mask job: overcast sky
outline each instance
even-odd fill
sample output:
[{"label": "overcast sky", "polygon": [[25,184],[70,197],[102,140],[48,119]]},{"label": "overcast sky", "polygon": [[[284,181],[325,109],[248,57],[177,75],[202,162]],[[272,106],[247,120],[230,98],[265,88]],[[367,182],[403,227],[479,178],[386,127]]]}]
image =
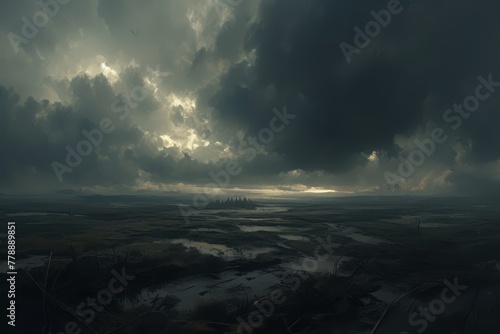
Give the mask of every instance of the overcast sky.
[{"label": "overcast sky", "polygon": [[500,2],[492,0],[392,1],[302,0],[61,0],[41,0],[48,4],[44,12],[38,3],[32,0],[3,0],[0,20],[0,193],[48,193],[63,189],[108,193],[133,193],[137,191],[198,191],[208,183],[246,191],[264,191],[270,194],[294,193],[367,194],[488,194],[500,191],[500,47],[498,43]]}]

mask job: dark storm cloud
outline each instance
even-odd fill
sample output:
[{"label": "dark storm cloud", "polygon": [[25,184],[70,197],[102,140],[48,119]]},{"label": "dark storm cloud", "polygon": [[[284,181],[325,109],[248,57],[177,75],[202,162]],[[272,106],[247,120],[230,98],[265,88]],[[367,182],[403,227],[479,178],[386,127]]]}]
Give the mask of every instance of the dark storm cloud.
[{"label": "dark storm cloud", "polygon": [[[142,130],[128,118],[120,119],[120,114],[113,114],[111,107],[119,97],[102,74],[93,78],[82,76],[75,77],[69,84],[71,104],[51,103],[46,100],[40,101],[30,98],[23,102],[13,90],[0,86],[1,121],[0,126],[0,155],[5,158],[1,163],[0,181],[4,187],[10,190],[28,188],[35,183],[53,188],[57,181],[53,166],[54,161],[66,166],[67,162],[68,146],[77,152],[77,144],[88,139],[81,132],[99,129],[99,122],[104,118],[110,119],[115,129],[111,134],[104,134],[102,143],[94,147],[92,154],[83,158],[82,162],[68,173],[63,173],[64,187],[73,186],[82,187],[124,185],[132,186],[136,183],[140,170],[150,173],[153,180],[174,182],[200,179],[218,166],[206,165],[192,159],[186,154],[179,153],[175,147],[158,152],[156,148]],[[125,72],[123,79],[129,79],[128,85],[135,81]],[[133,112],[142,113],[144,106],[139,105]],[[176,152],[182,158],[174,158]]]},{"label": "dark storm cloud", "polygon": [[[360,159],[360,152],[386,152],[386,158],[396,157],[403,148],[396,145],[395,138],[399,136],[416,136],[430,122],[446,129],[452,139],[422,168],[427,171],[444,158],[451,170],[458,154],[453,146],[465,140],[470,146],[463,161],[470,164],[492,162],[500,159],[500,148],[492,143],[498,143],[500,134],[498,130],[500,94],[494,94],[456,131],[452,131],[449,124],[444,122],[443,113],[455,103],[463,103],[465,98],[473,93],[480,75],[486,78],[491,74],[496,82],[500,82],[499,47],[494,43],[500,24],[495,16],[500,7],[497,2],[443,1],[400,2],[404,9],[398,16],[393,15],[391,23],[358,54],[352,54],[352,63],[348,64],[339,46],[342,41],[354,45],[354,26],[362,27],[373,18],[369,11],[387,9],[387,1],[359,1],[351,3],[330,1],[290,1],[278,0],[261,2],[259,21],[248,29],[245,36],[247,52],[256,51],[255,66],[249,67],[243,62],[237,64],[221,78],[220,88],[209,102],[214,109],[217,122],[234,125],[255,132],[265,124],[270,108],[287,100],[291,108],[306,105],[307,109],[301,114],[300,121],[288,130],[286,139],[273,143],[273,149],[283,156],[289,169],[318,170],[349,173],[356,166],[368,164],[367,159]],[[298,94],[303,102],[299,105]]]},{"label": "dark storm cloud", "polygon": [[[4,187],[49,188],[57,182],[50,163],[64,160],[66,145],[75,146],[82,137],[82,129],[98,128],[103,116],[112,119],[116,128],[79,167],[64,177],[68,187],[124,185],[134,187],[144,182],[202,184],[210,181],[209,171],[218,171],[228,160],[240,161],[243,172],[233,179],[234,185],[278,185],[282,183],[379,191],[386,189],[384,172],[397,170],[399,154],[407,155],[415,147],[414,140],[427,138],[436,127],[444,128],[448,137],[415,173],[405,187],[422,191],[441,186],[448,191],[476,191],[497,189],[500,176],[499,120],[500,87],[454,130],[442,117],[446,111],[475,93],[479,76],[500,82],[500,49],[495,43],[500,27],[497,16],[500,6],[496,1],[401,1],[401,11],[364,47],[347,61],[339,44],[346,43],[355,46],[355,27],[361,28],[374,19],[370,12],[384,10],[394,1],[269,0],[244,2],[235,8],[221,6],[220,1],[99,0],[85,2],[74,0],[60,8],[60,13],[16,56],[7,38],[3,40],[0,67],[2,71],[0,103],[0,154],[10,157],[0,164],[0,179]],[[240,143],[251,136],[256,137],[274,115],[272,109],[284,107],[297,117],[249,162],[241,156]],[[40,9],[28,1],[18,1],[1,13],[0,29],[5,34],[20,29],[20,18]],[[130,99],[132,89],[145,86],[146,94],[126,119],[110,116],[110,107],[116,99]],[[89,67],[92,74],[80,74]]]},{"label": "dark storm cloud", "polygon": [[[74,105],[65,106],[59,103],[51,104],[45,100],[40,102],[30,98],[23,104],[12,90],[7,90],[2,87],[2,125],[6,130],[1,132],[3,146],[0,150],[3,157],[8,157],[5,161],[9,173],[1,173],[4,186],[11,186],[35,181],[50,184],[57,182],[51,165],[54,160],[63,161],[66,154],[65,145],[74,146],[83,138],[82,131],[96,128],[99,120],[109,109],[112,97],[109,85],[104,77],[100,76],[92,79],[85,77],[77,77],[71,83],[71,89],[74,96]],[[99,163],[97,155],[90,155],[68,178],[74,183],[79,184],[83,183],[92,184],[104,182],[126,182],[134,179],[127,171],[127,166],[120,166],[120,162],[113,159],[113,151],[109,149],[105,156],[111,158],[106,162]],[[120,145],[136,142],[140,135],[132,128],[121,127],[111,141],[107,139],[99,150],[105,150],[120,138],[126,139]],[[103,176],[102,171],[107,169],[114,171]]]},{"label": "dark storm cloud", "polygon": [[[291,101],[300,92],[309,103],[310,108],[303,114],[290,139],[277,148],[278,152],[285,154],[291,165],[306,169],[345,170],[360,162],[355,158],[361,152],[376,150],[393,151],[394,135],[410,133],[429,119],[439,120],[445,109],[455,102],[461,102],[475,86],[471,86],[479,74],[499,73],[496,77],[500,80],[500,69],[498,63],[499,49],[493,42],[500,26],[495,14],[499,8],[498,3],[490,2],[479,5],[464,1],[402,3],[407,8],[384,29],[360,55],[353,55],[352,64],[348,65],[338,45],[343,41],[353,44],[354,26],[362,26],[372,18],[368,12],[387,8],[385,1],[357,1],[350,6],[338,1],[277,1],[262,2],[261,21],[249,29],[248,47],[257,49],[257,60],[254,68],[246,71],[240,63],[222,78],[221,89],[212,102],[221,119],[257,129],[271,106],[279,101]],[[498,139],[493,129],[485,128],[479,124],[498,124],[499,112],[493,112],[494,104],[490,103],[490,108],[483,110],[463,128],[463,134],[480,140],[482,147],[477,149],[480,155],[491,154],[493,158],[498,158],[499,149],[487,144],[486,135]],[[423,110],[423,101],[430,96],[436,98],[432,110]],[[270,102],[263,92],[267,86],[274,86],[276,92]]]}]

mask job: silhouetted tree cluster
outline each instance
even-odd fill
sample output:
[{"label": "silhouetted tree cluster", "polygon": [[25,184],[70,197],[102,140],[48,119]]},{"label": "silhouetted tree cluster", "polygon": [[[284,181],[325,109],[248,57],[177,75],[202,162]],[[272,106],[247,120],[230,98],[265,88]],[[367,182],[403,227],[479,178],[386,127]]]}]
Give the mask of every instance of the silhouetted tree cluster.
[{"label": "silhouetted tree cluster", "polygon": [[252,200],[247,198],[247,197],[236,196],[234,197],[229,197],[225,200],[215,200],[210,202],[208,206],[210,208],[255,208],[255,202]]}]

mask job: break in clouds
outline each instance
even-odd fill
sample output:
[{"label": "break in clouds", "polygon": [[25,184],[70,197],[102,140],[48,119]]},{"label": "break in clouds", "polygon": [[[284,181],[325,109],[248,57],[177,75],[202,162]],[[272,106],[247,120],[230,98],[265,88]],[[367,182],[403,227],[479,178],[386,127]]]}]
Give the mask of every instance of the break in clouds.
[{"label": "break in clouds", "polygon": [[[235,1],[119,0],[26,0],[6,2],[0,16],[1,43],[0,60],[0,192],[45,193],[65,189],[101,192],[190,191],[214,181],[212,176],[232,162],[242,170],[230,180],[229,188],[252,189],[279,194],[336,192],[341,193],[449,193],[468,194],[497,193],[500,189],[500,130],[500,50],[495,33],[500,27],[497,17],[500,5],[493,1],[409,1],[253,0]],[[274,126],[283,130],[268,132],[274,116]],[[297,117],[287,120],[284,110]]]}]

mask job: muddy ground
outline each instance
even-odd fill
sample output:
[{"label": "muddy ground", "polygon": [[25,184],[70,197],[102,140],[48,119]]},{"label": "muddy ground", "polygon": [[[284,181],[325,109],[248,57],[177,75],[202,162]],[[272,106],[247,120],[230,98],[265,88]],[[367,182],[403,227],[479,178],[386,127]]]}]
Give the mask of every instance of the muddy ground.
[{"label": "muddy ground", "polygon": [[[451,330],[444,319],[460,315],[455,332],[474,333],[474,326],[483,326],[478,333],[487,333],[499,317],[494,318],[500,308],[494,301],[488,304],[487,295],[497,296],[500,267],[500,206],[493,200],[453,198],[340,198],[315,202],[285,201],[260,201],[256,210],[199,210],[186,224],[175,202],[159,197],[126,197],[79,196],[55,201],[38,198],[4,201],[0,209],[3,220],[17,221],[17,328],[23,333],[75,332],[90,333],[369,333],[375,328],[381,333],[385,331],[415,333],[425,327],[420,315],[411,321],[402,315],[412,307],[404,303],[425,304],[438,298],[446,283],[458,280],[466,288],[465,295],[434,320],[425,324],[426,333],[443,333],[443,327]],[[117,277],[123,275],[132,279],[121,282]]]}]

